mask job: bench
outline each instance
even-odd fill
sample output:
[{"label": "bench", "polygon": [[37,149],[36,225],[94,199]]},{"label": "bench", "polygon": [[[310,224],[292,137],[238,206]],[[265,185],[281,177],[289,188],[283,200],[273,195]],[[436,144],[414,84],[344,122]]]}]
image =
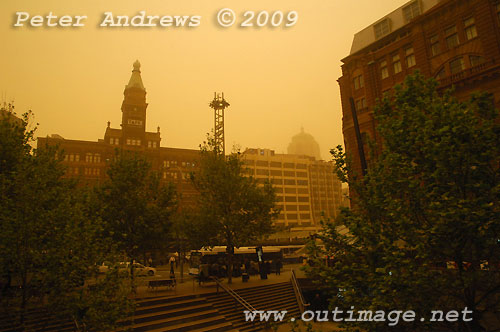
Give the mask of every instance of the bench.
[{"label": "bench", "polygon": [[175,279],[165,279],[163,280],[150,280],[148,284],[148,289],[155,290],[159,287],[165,287],[172,288],[176,287],[176,283]]}]

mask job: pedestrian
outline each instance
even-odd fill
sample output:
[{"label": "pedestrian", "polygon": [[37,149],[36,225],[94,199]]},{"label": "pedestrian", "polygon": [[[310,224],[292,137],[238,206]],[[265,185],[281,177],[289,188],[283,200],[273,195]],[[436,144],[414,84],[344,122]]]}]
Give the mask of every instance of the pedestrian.
[{"label": "pedestrian", "polygon": [[173,269],[173,264],[170,270],[170,279],[173,280],[174,285],[176,283],[176,279],[174,270]]},{"label": "pedestrian", "polygon": [[175,256],[172,255],[170,258],[169,262],[171,267],[171,270],[175,269],[174,268],[174,266],[176,262]]}]

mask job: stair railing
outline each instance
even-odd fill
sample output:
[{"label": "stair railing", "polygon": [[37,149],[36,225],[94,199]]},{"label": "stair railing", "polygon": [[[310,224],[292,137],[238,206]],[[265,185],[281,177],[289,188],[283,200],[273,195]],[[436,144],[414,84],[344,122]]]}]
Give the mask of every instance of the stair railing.
[{"label": "stair railing", "polygon": [[244,299],[232,289],[222,284],[217,278],[213,277],[211,277],[216,283],[219,287],[220,287],[227,293],[231,296],[241,305],[247,310],[253,312],[257,310],[252,306]]},{"label": "stair railing", "polygon": [[296,277],[295,272],[292,268],[291,273],[291,280],[294,291],[299,307],[301,314],[304,313],[305,309],[310,305],[309,303],[305,303],[304,298]]}]

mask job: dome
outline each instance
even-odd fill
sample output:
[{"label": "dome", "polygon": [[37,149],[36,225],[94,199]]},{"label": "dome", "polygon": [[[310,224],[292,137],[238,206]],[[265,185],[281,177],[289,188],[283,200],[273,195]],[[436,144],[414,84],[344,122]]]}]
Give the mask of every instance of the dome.
[{"label": "dome", "polygon": [[291,142],[288,147],[288,154],[303,155],[310,156],[316,158],[317,161],[322,159],[320,155],[320,149],[319,145],[311,134],[304,132],[304,128],[301,128],[301,132],[298,134],[293,136]]}]

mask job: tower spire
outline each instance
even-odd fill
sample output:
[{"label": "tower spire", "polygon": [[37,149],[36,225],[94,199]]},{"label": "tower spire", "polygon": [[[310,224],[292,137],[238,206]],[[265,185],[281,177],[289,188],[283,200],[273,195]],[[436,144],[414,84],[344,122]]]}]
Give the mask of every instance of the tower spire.
[{"label": "tower spire", "polygon": [[140,61],[136,60],[133,65],[132,75],[131,76],[129,82],[126,87],[127,88],[133,88],[133,87],[145,90],[144,86],[142,81],[140,68],[141,66]]}]

